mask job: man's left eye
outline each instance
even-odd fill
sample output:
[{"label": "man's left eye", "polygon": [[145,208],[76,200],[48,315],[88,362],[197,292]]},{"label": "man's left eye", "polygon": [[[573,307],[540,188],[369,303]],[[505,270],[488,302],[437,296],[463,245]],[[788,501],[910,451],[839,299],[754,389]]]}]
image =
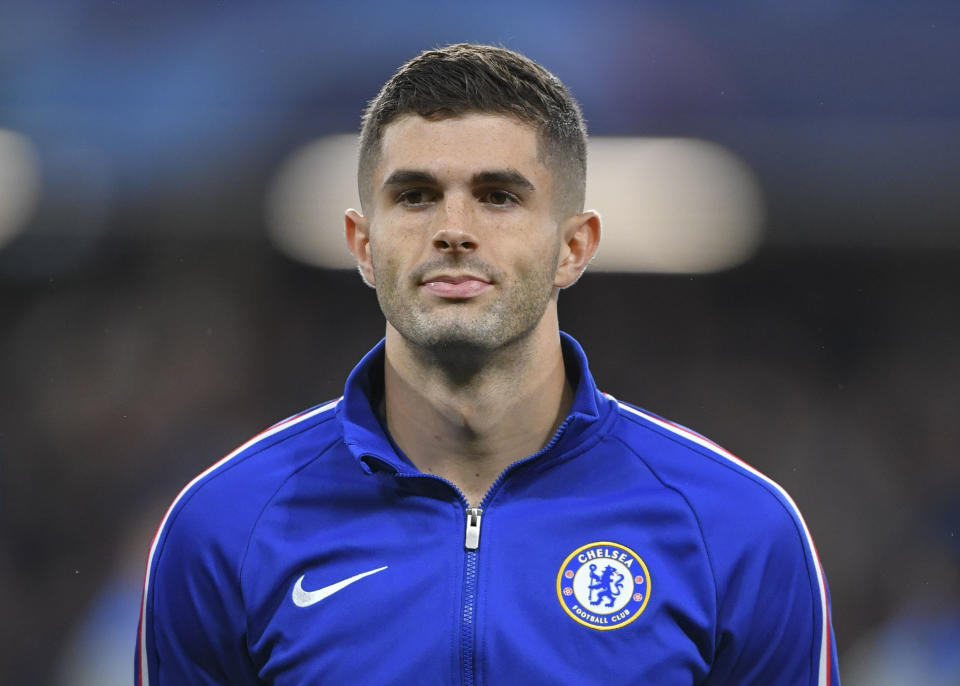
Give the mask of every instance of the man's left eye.
[{"label": "man's left eye", "polygon": [[504,206],[518,202],[516,196],[506,191],[498,190],[495,190],[485,193],[482,200],[496,206]]}]

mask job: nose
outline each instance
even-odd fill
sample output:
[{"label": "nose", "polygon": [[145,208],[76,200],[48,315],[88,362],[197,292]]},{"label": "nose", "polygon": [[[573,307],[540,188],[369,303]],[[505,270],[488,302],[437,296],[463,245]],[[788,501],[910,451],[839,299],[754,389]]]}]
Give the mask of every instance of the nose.
[{"label": "nose", "polygon": [[433,246],[438,252],[446,254],[457,253],[468,253],[474,251],[477,246],[476,240],[472,235],[465,231],[457,229],[445,228],[438,231],[433,238]]},{"label": "nose", "polygon": [[434,249],[443,254],[469,253],[477,249],[477,238],[471,227],[474,222],[472,202],[472,196],[451,191],[444,198],[442,210],[437,216],[440,222],[439,227],[433,238]]}]

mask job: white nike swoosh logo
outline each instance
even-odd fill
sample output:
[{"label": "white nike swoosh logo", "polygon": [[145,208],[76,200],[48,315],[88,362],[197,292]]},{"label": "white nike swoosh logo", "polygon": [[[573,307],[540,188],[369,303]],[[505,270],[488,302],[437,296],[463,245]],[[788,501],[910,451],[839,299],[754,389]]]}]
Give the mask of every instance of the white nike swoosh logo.
[{"label": "white nike swoosh logo", "polygon": [[292,591],[292,601],[299,607],[308,607],[334,594],[353,583],[363,578],[387,569],[387,565],[365,572],[364,572],[313,591],[305,591],[301,585],[306,575],[302,575],[296,582]]}]

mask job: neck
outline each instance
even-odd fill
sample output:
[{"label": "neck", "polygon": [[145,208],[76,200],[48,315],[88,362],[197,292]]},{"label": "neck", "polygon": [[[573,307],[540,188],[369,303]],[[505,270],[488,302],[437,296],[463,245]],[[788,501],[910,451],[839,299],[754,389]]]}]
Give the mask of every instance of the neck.
[{"label": "neck", "polygon": [[549,441],[569,411],[574,393],[566,380],[558,329],[554,326],[539,326],[525,338],[491,354],[444,353],[436,354],[414,347],[388,324],[386,344],[385,384],[385,408],[387,424],[394,441],[422,472],[436,474],[453,482],[473,505],[477,505],[498,475],[512,462],[537,452]]}]

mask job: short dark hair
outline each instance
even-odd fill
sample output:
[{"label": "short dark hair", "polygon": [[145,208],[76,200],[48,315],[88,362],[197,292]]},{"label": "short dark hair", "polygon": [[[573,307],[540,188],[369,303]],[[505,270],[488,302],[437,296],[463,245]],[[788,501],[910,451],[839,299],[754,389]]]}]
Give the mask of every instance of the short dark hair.
[{"label": "short dark hair", "polygon": [[562,82],[539,64],[520,54],[502,47],[461,43],[425,51],[402,65],[368,105],[363,115],[358,172],[358,182],[361,202],[365,203],[371,196],[370,182],[379,157],[384,128],[398,116],[416,114],[429,119],[441,119],[475,112],[511,115],[537,130],[539,156],[555,178],[555,208],[567,217],[583,210],[586,169],[586,128],[579,106]]}]

